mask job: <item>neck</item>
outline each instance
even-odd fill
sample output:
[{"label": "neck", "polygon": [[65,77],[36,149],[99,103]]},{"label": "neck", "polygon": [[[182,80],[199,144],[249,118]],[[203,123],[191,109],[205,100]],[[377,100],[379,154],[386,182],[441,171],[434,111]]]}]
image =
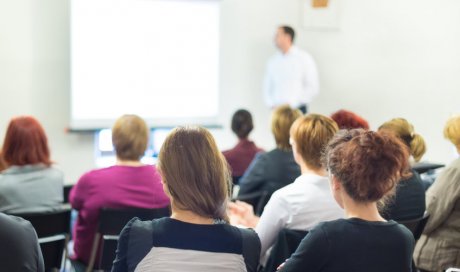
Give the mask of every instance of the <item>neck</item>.
[{"label": "neck", "polygon": [[203,224],[208,225],[213,224],[214,219],[201,216],[193,212],[184,210],[177,208],[172,202],[171,206],[172,212],[171,218],[184,222],[195,224]]},{"label": "neck", "polygon": [[287,54],[291,48],[292,46],[292,44],[288,45],[283,48],[281,48],[281,50],[283,54]]},{"label": "neck", "polygon": [[300,166],[302,175],[307,174],[312,174],[325,177],[326,175],[327,177],[327,172],[326,170],[322,168],[318,169],[314,169],[310,167],[304,163],[301,163]]},{"label": "neck", "polygon": [[137,160],[123,160],[119,158],[117,158],[116,165],[123,166],[135,166],[133,167],[139,166],[143,166],[144,164]]},{"label": "neck", "polygon": [[376,202],[364,203],[359,203],[353,200],[348,196],[344,196],[343,199],[344,199],[343,204],[345,212],[347,218],[357,218],[368,221],[386,221],[380,214],[378,211],[377,204]]}]

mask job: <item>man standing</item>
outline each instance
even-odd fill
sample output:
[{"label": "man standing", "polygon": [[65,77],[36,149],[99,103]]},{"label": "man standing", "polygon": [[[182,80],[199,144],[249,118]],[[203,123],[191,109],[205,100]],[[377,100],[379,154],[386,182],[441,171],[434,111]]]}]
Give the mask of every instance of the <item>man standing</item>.
[{"label": "man standing", "polygon": [[268,61],[264,83],[264,95],[266,104],[271,108],[284,104],[288,104],[292,107],[300,109],[305,114],[308,110],[308,105],[312,100],[314,96],[318,94],[319,90],[318,74],[315,62],[311,55],[293,45],[295,34],[294,29],[289,26],[280,26],[277,31],[275,38],[276,47],[281,50]]}]

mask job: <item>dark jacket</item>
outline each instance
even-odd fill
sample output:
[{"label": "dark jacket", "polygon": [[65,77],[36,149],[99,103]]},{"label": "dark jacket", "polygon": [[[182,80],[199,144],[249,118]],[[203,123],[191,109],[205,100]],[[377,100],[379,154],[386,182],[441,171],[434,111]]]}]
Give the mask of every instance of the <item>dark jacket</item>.
[{"label": "dark jacket", "polygon": [[43,272],[44,270],[44,264],[42,255],[35,230],[29,222],[21,218],[0,213],[0,239],[1,243],[0,250],[0,271]]}]

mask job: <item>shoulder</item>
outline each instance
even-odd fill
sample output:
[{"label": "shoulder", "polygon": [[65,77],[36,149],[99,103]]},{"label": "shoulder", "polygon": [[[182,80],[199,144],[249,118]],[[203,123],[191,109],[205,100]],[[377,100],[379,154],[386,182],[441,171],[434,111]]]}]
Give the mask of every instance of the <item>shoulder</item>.
[{"label": "shoulder", "polygon": [[[35,231],[31,223],[28,221],[20,217],[0,213],[0,228],[1,228],[3,232],[8,232],[6,233],[13,232],[17,234],[13,236],[21,236],[25,234],[29,234],[35,236],[36,236]],[[18,234],[21,233],[23,234]]]}]

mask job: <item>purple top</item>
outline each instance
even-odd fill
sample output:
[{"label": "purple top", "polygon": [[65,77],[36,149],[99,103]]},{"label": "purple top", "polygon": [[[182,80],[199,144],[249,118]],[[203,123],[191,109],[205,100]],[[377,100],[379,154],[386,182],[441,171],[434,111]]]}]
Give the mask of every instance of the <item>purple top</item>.
[{"label": "purple top", "polygon": [[74,254],[73,259],[79,260],[86,264],[89,262],[92,245],[98,222],[99,214],[100,209],[104,207],[113,208],[123,208],[127,207],[146,208],[161,208],[169,205],[169,199],[164,192],[161,182],[161,178],[155,166],[146,165],[137,167],[127,166],[115,166],[91,171],[83,175],[71,191],[69,199],[73,208],[79,211],[77,221],[73,231],[74,245]]},{"label": "purple top", "polygon": [[237,177],[241,177],[247,169],[257,153],[265,151],[258,147],[251,141],[247,139],[241,139],[235,147],[229,150],[223,152],[223,154],[231,168],[232,176]]}]

